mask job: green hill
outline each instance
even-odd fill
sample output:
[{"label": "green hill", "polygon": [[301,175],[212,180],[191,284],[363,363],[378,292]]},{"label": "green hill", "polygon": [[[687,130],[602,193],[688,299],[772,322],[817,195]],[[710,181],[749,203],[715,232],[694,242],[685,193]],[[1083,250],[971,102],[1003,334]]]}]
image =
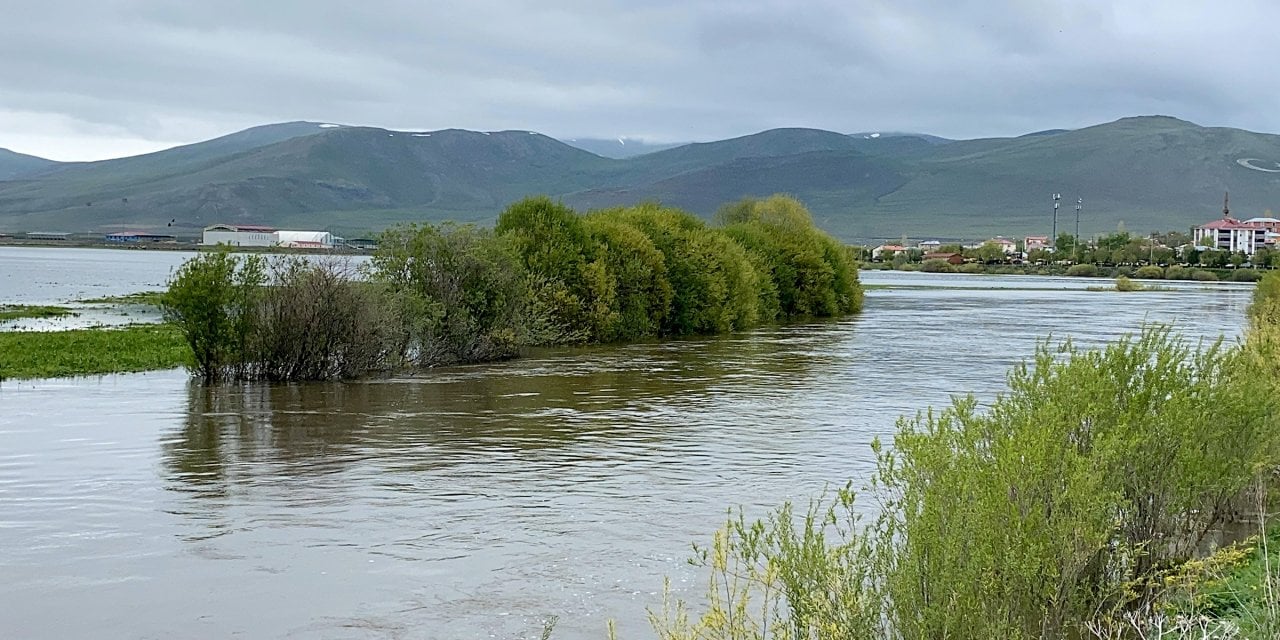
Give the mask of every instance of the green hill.
[{"label": "green hill", "polygon": [[58,162],[34,156],[23,154],[0,148],[0,181],[14,179],[33,174],[58,165]]},{"label": "green hill", "polygon": [[727,140],[686,145],[622,159],[607,158],[530,131],[480,132],[449,130],[417,133],[300,122],[260,127],[198,144],[120,160],[58,165],[0,182],[0,230],[102,230],[169,225],[192,232],[212,222],[254,222],[361,234],[403,220],[490,221],[506,204],[527,194],[547,193],[583,209],[655,200],[709,216],[721,203],[749,195],[789,192],[806,202],[824,228],[847,239],[914,237],[970,238],[1050,232],[1051,193],[1064,194],[1058,229],[1074,229],[1074,199],[1085,198],[1081,228],[1087,234],[1115,229],[1121,221],[1133,232],[1186,228],[1215,217],[1224,191],[1230,190],[1234,210],[1241,216],[1261,215],[1280,204],[1280,136],[1223,128],[1210,128],[1167,117],[1139,117],[1072,131],[1052,130],[1018,137],[949,141],[921,134],[844,134],[811,129],[778,129]]}]

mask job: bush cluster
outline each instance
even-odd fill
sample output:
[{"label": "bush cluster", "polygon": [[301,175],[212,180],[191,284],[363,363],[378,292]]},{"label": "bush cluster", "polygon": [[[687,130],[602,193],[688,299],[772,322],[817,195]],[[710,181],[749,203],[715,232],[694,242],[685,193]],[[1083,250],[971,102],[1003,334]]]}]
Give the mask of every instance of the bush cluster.
[{"label": "bush cluster", "polygon": [[715,227],[681,210],[650,204],[581,214],[546,197],[527,198],[504,210],[492,231],[467,225],[406,225],[385,231],[367,270],[359,278],[332,263],[290,259],[269,263],[261,257],[216,253],[203,255],[185,264],[174,277],[162,304],[170,320],[183,331],[195,354],[195,372],[203,378],[291,380],[347,378],[408,365],[423,367],[514,358],[524,346],[617,341],[735,331],[765,323],[849,314],[861,310],[863,295],[852,250],[817,228],[800,202],[782,195],[763,199],[748,199],[722,208]]},{"label": "bush cluster", "polygon": [[392,343],[380,297],[371,285],[355,280],[347,263],[335,260],[309,260],[299,257],[280,258],[270,263],[260,255],[241,256],[221,251],[200,255],[179,267],[160,303],[167,321],[177,327],[193,352],[193,372],[206,381],[229,379],[304,380],[352,378],[386,366]]}]

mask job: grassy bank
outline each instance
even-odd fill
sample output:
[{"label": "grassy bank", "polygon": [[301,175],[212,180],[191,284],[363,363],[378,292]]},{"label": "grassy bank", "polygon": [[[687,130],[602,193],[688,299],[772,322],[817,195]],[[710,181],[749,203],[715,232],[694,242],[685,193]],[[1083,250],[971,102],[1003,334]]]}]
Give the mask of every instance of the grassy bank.
[{"label": "grassy bank", "polygon": [[1223,638],[1236,631],[1244,638],[1275,638],[1280,632],[1280,539],[1280,529],[1272,527],[1265,536],[1256,535],[1239,544],[1227,548],[1202,561],[1195,561],[1181,572],[1177,579],[1186,583],[1189,594],[1176,600],[1174,610],[1180,617],[1205,620],[1204,627],[1218,631]]},{"label": "grassy bank", "polygon": [[119,328],[86,329],[54,332],[0,332],[0,379],[23,379],[133,372],[171,368],[189,364],[192,354],[177,329],[168,324],[156,325],[136,325]]},{"label": "grassy bank", "polygon": [[34,318],[49,318],[62,317],[75,314],[72,310],[65,307],[49,305],[0,305],[0,321]]}]

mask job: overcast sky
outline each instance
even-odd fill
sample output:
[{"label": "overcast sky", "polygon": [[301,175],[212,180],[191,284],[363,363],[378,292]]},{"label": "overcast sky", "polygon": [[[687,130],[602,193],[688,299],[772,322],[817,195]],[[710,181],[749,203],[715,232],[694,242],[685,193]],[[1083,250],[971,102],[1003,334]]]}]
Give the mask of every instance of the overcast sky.
[{"label": "overcast sky", "polygon": [[724,138],[783,125],[843,131],[910,130],[952,137],[1007,135],[1094,124],[1130,115],[1167,114],[1201,123],[1280,133],[1280,87],[1274,67],[1280,3],[1273,0],[904,0],[761,1],[743,0],[464,0],[0,0],[0,147],[57,159],[95,159],[134,154],[200,140],[270,121],[309,120],[420,130],[455,127],[481,130],[530,129],[558,137],[636,137],[658,142]]}]

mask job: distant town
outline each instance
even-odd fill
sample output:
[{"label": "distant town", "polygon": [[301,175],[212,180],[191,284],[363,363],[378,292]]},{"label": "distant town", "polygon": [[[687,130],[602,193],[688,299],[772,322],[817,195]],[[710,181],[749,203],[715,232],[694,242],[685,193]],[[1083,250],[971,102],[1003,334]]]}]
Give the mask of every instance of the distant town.
[{"label": "distant town", "polygon": [[1221,217],[1193,228],[1187,233],[1174,231],[1140,236],[1121,231],[1084,241],[1072,234],[1060,233],[1055,241],[1043,235],[1012,239],[1000,236],[978,243],[945,242],[940,240],[888,243],[861,249],[863,262],[888,263],[898,266],[910,264],[925,265],[927,270],[943,270],[942,265],[960,266],[967,264],[1064,264],[1192,266],[1211,268],[1280,268],[1280,218],[1258,217],[1242,220],[1233,217],[1225,200]]}]

